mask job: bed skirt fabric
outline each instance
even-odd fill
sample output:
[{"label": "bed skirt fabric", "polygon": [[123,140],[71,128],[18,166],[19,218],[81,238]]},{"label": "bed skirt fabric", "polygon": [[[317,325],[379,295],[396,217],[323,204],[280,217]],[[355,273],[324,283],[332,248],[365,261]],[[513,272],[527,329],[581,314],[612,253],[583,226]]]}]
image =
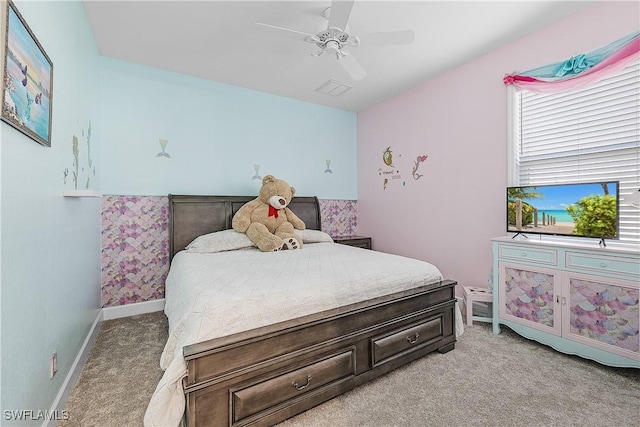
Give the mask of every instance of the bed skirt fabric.
[{"label": "bed skirt fabric", "polygon": [[[150,401],[144,419],[145,426],[178,426],[184,413],[185,401],[182,379],[186,374],[186,364],[182,352],[184,346],[268,325],[410,289],[442,280],[442,275],[436,267],[424,261],[332,243],[306,244],[303,250],[268,253],[250,249],[213,253],[194,253],[180,252],[174,257],[166,283],[166,301],[165,312],[169,321],[169,337],[159,363],[165,372]],[[455,327],[456,335],[460,335],[464,328],[459,308],[456,303]]]}]

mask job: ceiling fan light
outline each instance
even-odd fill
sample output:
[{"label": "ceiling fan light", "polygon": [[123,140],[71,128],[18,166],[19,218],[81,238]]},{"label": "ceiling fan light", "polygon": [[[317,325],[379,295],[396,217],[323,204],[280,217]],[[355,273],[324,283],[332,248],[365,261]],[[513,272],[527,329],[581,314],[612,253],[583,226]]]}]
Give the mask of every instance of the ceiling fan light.
[{"label": "ceiling fan light", "polygon": [[325,49],[328,53],[333,54],[335,54],[340,51],[340,46],[338,42],[334,40],[328,40],[325,45]]}]

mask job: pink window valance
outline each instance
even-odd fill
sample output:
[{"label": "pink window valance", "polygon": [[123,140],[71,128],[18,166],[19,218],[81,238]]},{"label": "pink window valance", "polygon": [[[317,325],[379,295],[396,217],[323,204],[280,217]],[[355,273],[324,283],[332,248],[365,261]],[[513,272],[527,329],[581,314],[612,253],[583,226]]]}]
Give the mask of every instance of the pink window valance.
[{"label": "pink window valance", "polygon": [[506,75],[503,80],[506,86],[510,85],[534,92],[559,92],[579,88],[598,81],[623,69],[630,64],[640,58],[640,30],[622,38],[608,45],[589,53],[576,55],[565,61],[547,65],[523,72],[516,72]]}]

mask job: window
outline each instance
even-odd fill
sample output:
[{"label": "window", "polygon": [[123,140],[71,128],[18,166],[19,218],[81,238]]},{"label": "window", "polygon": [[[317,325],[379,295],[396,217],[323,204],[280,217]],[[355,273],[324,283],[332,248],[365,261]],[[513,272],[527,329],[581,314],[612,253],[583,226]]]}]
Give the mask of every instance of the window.
[{"label": "window", "polygon": [[[510,88],[510,144],[509,185],[526,185],[572,183],[595,181],[616,180],[620,182],[619,191],[621,198],[640,189],[640,59],[617,74],[583,89],[557,93],[536,93]],[[640,208],[621,202],[619,215],[620,221],[620,240],[625,243],[640,244]]]}]

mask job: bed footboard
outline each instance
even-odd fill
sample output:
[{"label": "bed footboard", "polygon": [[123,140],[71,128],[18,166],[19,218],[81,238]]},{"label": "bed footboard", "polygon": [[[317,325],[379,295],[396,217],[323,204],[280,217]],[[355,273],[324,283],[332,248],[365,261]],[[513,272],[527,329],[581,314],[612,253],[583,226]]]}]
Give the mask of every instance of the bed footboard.
[{"label": "bed footboard", "polygon": [[455,348],[455,281],[447,280],[438,283],[277,324],[185,347],[184,352],[189,372],[183,383],[187,401],[186,419],[188,427],[218,426],[269,426],[300,413],[433,351],[447,352]]}]

